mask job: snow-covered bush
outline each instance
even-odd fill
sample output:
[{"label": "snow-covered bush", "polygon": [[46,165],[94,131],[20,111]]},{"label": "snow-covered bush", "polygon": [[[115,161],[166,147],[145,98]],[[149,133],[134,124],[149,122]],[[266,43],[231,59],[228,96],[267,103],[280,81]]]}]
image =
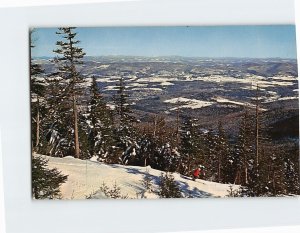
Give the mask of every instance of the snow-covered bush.
[{"label": "snow-covered bush", "polygon": [[158,194],[160,198],[182,198],[182,194],[181,194],[179,186],[176,182],[173,175],[168,173],[163,174],[163,172],[160,177],[159,189]]},{"label": "snow-covered bush", "polygon": [[34,199],[59,199],[60,197],[60,190],[59,188],[61,184],[66,182],[68,176],[66,175],[61,174],[61,172],[56,169],[57,168],[51,169],[47,168],[47,163],[49,162],[45,159],[41,157],[37,157],[33,156],[32,159],[32,194]]}]

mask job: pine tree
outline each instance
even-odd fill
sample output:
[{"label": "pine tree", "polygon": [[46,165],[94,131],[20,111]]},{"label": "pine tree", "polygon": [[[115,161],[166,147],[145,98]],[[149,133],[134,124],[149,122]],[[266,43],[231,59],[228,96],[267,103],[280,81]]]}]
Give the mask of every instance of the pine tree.
[{"label": "pine tree", "polygon": [[[35,63],[31,55],[32,49],[35,47],[34,42],[33,36],[34,30],[31,30],[30,33],[30,68],[30,78],[31,100],[31,113],[32,117],[31,120],[32,131],[32,143],[33,147],[37,152],[40,144],[41,130],[42,113],[44,112],[44,103],[43,97],[45,89],[45,82],[40,79],[38,79],[38,76],[42,74],[44,71],[41,66],[41,65]],[[33,133],[34,130],[35,133]]]},{"label": "pine tree", "polygon": [[115,115],[114,117],[116,125],[115,134],[114,132],[116,142],[119,149],[120,150],[119,159],[122,164],[129,164],[131,159],[132,161],[136,155],[136,134],[133,123],[137,121],[133,115],[125,88],[123,77],[121,77],[119,81],[118,88],[117,92],[113,99],[116,107],[115,110]]},{"label": "pine tree", "polygon": [[50,170],[47,166],[48,161],[41,157],[32,156],[32,194],[34,199],[53,199],[60,198],[60,185],[66,182],[68,176],[66,175],[61,174],[56,168]]},{"label": "pine tree", "polygon": [[249,114],[248,110],[246,108],[243,118],[241,119],[238,138],[235,149],[236,155],[235,153],[235,158],[236,172],[234,183],[243,185],[247,185],[249,182],[249,169],[253,174],[255,167],[255,149],[254,145],[255,141],[255,135],[253,129],[254,122],[252,117]]},{"label": "pine tree", "polygon": [[180,155],[178,151],[176,140],[174,140],[174,134],[177,130],[172,127],[172,124],[168,123],[163,115],[151,115],[150,120],[142,132],[139,131],[137,143],[138,141],[137,153],[138,157],[144,161],[144,166],[149,165],[154,168],[160,170],[173,172],[178,170],[180,164],[179,159],[180,159]]},{"label": "pine tree", "polygon": [[217,165],[218,163],[218,173],[217,171],[218,176],[217,181],[225,183],[229,182],[229,181],[233,174],[233,172],[231,168],[230,163],[228,163],[231,158],[231,154],[229,142],[225,132],[221,121],[219,121],[218,126],[218,130],[216,146],[217,160],[218,160]]},{"label": "pine tree", "polygon": [[293,145],[289,145],[290,150],[286,150],[287,147],[285,145],[284,148],[280,151],[280,155],[282,159],[283,177],[283,183],[286,195],[299,195],[300,193],[300,184],[299,163],[299,145],[296,143],[291,144]]},{"label": "pine tree", "polygon": [[259,98],[260,90],[257,84],[255,103],[255,113],[252,119],[252,129],[249,131],[253,138],[248,141],[252,141],[252,152],[254,152],[254,155],[248,156],[248,164],[249,168],[247,184],[247,196],[257,196],[276,195],[276,192],[280,193],[280,187],[276,183],[281,182],[279,177],[282,176],[277,172],[281,170],[278,168],[280,163],[280,159],[276,153],[272,148],[274,145],[271,144],[267,133],[268,129],[267,124],[267,119],[264,118],[268,115],[263,115],[260,107]]},{"label": "pine tree", "polygon": [[172,146],[169,142],[167,142],[161,146],[159,146],[157,151],[155,154],[156,159],[156,163],[153,167],[157,169],[169,172],[173,172],[177,171],[180,172],[181,168],[181,157],[180,152],[178,152],[176,147]]},{"label": "pine tree", "polygon": [[179,152],[181,157],[181,167],[180,172],[183,174],[187,175],[191,175],[191,171],[192,169],[195,165],[197,157],[199,154],[198,140],[199,136],[196,125],[195,121],[189,118],[187,118],[182,125],[180,133],[180,148]]},{"label": "pine tree", "polygon": [[218,162],[219,154],[217,146],[218,142],[218,133],[211,129],[205,134],[204,141],[204,149],[203,147],[205,158],[204,163],[205,169],[205,173],[208,180],[216,182],[218,181]]},{"label": "pine tree", "polygon": [[164,176],[163,172],[160,177],[159,189],[158,194],[160,198],[181,198],[182,196],[181,191],[180,193],[180,188],[176,181],[175,180],[173,175],[168,173],[167,172]]},{"label": "pine tree", "polygon": [[223,175],[223,183],[228,183],[233,184],[235,181],[237,169],[237,159],[234,153],[234,151],[231,145],[227,153],[224,157],[223,166],[222,165]]},{"label": "pine tree", "polygon": [[74,138],[75,155],[76,159],[80,157],[80,151],[78,129],[78,108],[77,106],[79,90],[79,84],[81,80],[80,74],[77,72],[76,65],[82,63],[82,59],[85,54],[82,48],[77,47],[77,45],[80,41],[76,39],[77,32],[74,32],[75,27],[67,27],[63,28],[59,28],[57,34],[62,36],[63,40],[55,42],[58,48],[53,51],[58,54],[55,60],[59,67],[59,73],[64,79],[69,81],[68,86],[65,91],[67,96],[68,95],[72,102],[72,106],[69,107],[72,109],[73,116]]},{"label": "pine tree", "polygon": [[145,134],[139,134],[136,141],[136,153],[137,155],[134,161],[134,165],[145,166],[145,167],[150,164],[151,166],[151,160],[153,155],[154,155],[157,148],[157,146],[154,139],[151,135]]},{"label": "pine tree", "polygon": [[59,156],[61,157],[75,153],[74,152],[74,130],[73,125],[69,123],[73,121],[73,115],[70,109],[70,105],[69,96],[67,91],[68,87],[63,81],[61,77],[47,77],[47,90],[45,98],[47,99],[46,112],[46,116],[44,120],[44,126],[45,130],[43,138],[46,146],[43,147],[43,154],[47,154],[51,156]]},{"label": "pine tree", "polygon": [[113,137],[113,131],[114,129],[112,112],[107,106],[103,98],[100,94],[96,79],[94,76],[92,79],[92,84],[90,90],[89,116],[88,118],[90,122],[89,139],[89,145],[91,155],[96,155],[101,157],[105,162],[110,162],[110,157],[112,152],[112,148],[115,143]]}]

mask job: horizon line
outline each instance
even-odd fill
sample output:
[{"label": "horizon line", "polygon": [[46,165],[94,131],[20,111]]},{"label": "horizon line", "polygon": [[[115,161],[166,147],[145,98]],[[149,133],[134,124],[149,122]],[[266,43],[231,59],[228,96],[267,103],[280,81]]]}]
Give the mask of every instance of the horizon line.
[{"label": "horizon line", "polygon": [[[171,55],[160,55],[156,56],[138,55],[85,55],[83,59],[89,57],[131,57],[150,58],[172,58],[170,57],[177,58],[193,58],[212,59],[282,59],[297,60],[297,57],[293,58],[294,57],[246,57],[222,56],[218,57],[198,56],[191,56]],[[50,56],[44,55],[46,56],[34,56],[30,57],[33,59],[40,58],[38,59],[45,58],[54,58],[57,56]]]}]

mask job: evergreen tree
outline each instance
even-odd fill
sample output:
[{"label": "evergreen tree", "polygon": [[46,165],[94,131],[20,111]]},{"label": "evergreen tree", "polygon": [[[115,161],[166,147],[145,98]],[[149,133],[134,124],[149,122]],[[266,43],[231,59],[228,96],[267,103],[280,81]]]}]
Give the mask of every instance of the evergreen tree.
[{"label": "evergreen tree", "polygon": [[53,51],[59,55],[55,58],[55,62],[59,65],[59,74],[67,81],[67,87],[65,90],[65,94],[71,102],[70,109],[72,109],[73,119],[74,141],[75,157],[78,158],[80,157],[80,151],[78,130],[78,108],[77,106],[79,90],[81,79],[80,75],[76,69],[76,65],[82,63],[82,59],[85,54],[81,48],[77,47],[77,45],[80,41],[76,39],[77,32],[74,32],[75,27],[66,27],[64,28],[59,28],[57,34],[62,36],[62,40],[56,42],[57,48]]},{"label": "evergreen tree", "polygon": [[205,134],[204,141],[204,152],[205,158],[204,163],[205,169],[205,173],[208,180],[216,182],[218,181],[218,163],[219,153],[217,149],[218,140],[218,136],[216,132],[211,129]]},{"label": "evergreen tree", "polygon": [[177,130],[178,129],[174,129],[170,123],[167,123],[165,117],[161,115],[152,115],[149,123],[148,124],[148,128],[147,133],[142,133],[143,137],[139,136],[139,138],[147,137],[147,143],[142,144],[142,147],[138,143],[139,148],[144,148],[143,149],[142,153],[139,153],[139,157],[145,158],[149,165],[154,168],[160,170],[173,172],[179,170],[180,160],[180,154],[178,151],[176,140],[174,140],[174,136]]},{"label": "evergreen tree", "polygon": [[251,130],[249,130],[249,134],[252,135],[252,139],[249,140],[250,144],[252,143],[252,151],[251,155],[248,155],[248,167],[249,167],[247,183],[246,182],[248,196],[257,196],[276,195],[276,192],[280,193],[280,185],[276,185],[276,183],[281,182],[279,177],[281,177],[279,167],[280,159],[276,153],[272,148],[274,146],[270,142],[269,138],[267,134],[268,129],[267,124],[267,114],[263,115],[260,107],[259,98],[260,90],[257,84],[255,103],[255,113],[251,120],[252,126]]},{"label": "evergreen tree", "polygon": [[216,146],[217,160],[218,167],[217,178],[218,176],[217,180],[220,184],[220,182],[225,183],[229,182],[229,181],[233,175],[233,171],[230,163],[229,160],[232,159],[231,154],[229,142],[225,132],[221,121],[219,121],[218,126],[218,130]]},{"label": "evergreen tree", "polygon": [[126,92],[123,77],[121,77],[119,81],[118,88],[116,95],[114,95],[114,102],[116,107],[115,110],[115,116],[114,118],[117,126],[114,133],[117,146],[119,150],[119,161],[123,164],[128,164],[133,160],[136,155],[136,133],[133,125],[136,120],[133,116],[132,111],[130,107],[130,103],[128,101],[128,96]]},{"label": "evergreen tree", "polygon": [[180,187],[179,186],[175,180],[173,175],[168,173],[167,172],[164,176],[163,172],[160,177],[159,189],[158,194],[160,198],[182,198],[182,195],[180,191]]},{"label": "evergreen tree", "polygon": [[112,152],[112,148],[115,143],[113,137],[113,128],[114,130],[113,122],[113,118],[111,110],[107,106],[102,96],[100,95],[95,76],[92,79],[92,84],[90,90],[89,118],[90,122],[89,138],[89,148],[91,155],[97,155],[105,161],[110,162]]},{"label": "evergreen tree", "polygon": [[293,145],[287,145],[292,149],[288,150],[286,148],[288,147],[284,146],[283,150],[281,150],[280,156],[283,157],[283,162],[282,166],[284,175],[283,180],[283,184],[285,188],[285,194],[288,195],[299,195],[300,193],[299,164],[299,147],[297,143],[293,143]]},{"label": "evergreen tree", "polygon": [[182,125],[180,133],[180,148],[179,152],[181,157],[181,165],[180,172],[183,174],[187,175],[191,175],[192,168],[196,166],[195,165],[197,157],[199,154],[198,142],[199,136],[196,125],[195,121],[189,118],[187,118]]},{"label": "evergreen tree", "polygon": [[41,157],[32,156],[32,194],[34,199],[53,199],[60,198],[60,185],[66,182],[68,176],[66,175],[61,174],[56,168],[50,170],[47,166],[48,161]]},{"label": "evergreen tree", "polygon": [[156,154],[156,164],[154,168],[165,171],[170,172],[180,171],[181,161],[181,157],[180,152],[178,152],[176,147],[173,146],[168,142],[158,148],[158,150]]},{"label": "evergreen tree", "polygon": [[151,161],[153,156],[156,152],[157,146],[155,142],[155,140],[151,135],[147,134],[141,134],[137,137],[136,152],[137,156],[136,156],[134,161],[134,165],[144,166],[151,165]]},{"label": "evergreen tree", "polygon": [[74,130],[73,125],[69,123],[73,121],[73,115],[70,109],[70,104],[68,92],[68,85],[63,82],[61,77],[47,77],[47,92],[45,98],[47,98],[47,102],[46,111],[47,116],[44,121],[44,128],[46,129],[44,134],[43,141],[45,141],[45,145],[42,152],[51,156],[58,156],[62,157],[68,155],[74,154]]},{"label": "evergreen tree", "polygon": [[43,98],[44,93],[45,89],[45,84],[44,80],[39,79],[39,75],[43,74],[44,70],[42,69],[41,65],[35,63],[31,55],[32,49],[35,47],[34,42],[33,36],[34,30],[31,30],[30,33],[30,74],[31,108],[31,124],[32,132],[36,132],[32,134],[32,144],[35,151],[38,151],[40,144],[41,131],[42,131],[41,127],[41,123],[44,111],[44,104],[45,100]]},{"label": "evergreen tree", "polygon": [[235,160],[234,162],[236,166],[236,173],[234,183],[244,185],[248,185],[249,181],[249,175],[250,169],[253,174],[254,173],[255,165],[255,149],[254,145],[255,141],[255,136],[253,128],[254,123],[253,118],[249,114],[248,110],[246,108],[243,118],[241,119],[238,138],[235,149]]}]

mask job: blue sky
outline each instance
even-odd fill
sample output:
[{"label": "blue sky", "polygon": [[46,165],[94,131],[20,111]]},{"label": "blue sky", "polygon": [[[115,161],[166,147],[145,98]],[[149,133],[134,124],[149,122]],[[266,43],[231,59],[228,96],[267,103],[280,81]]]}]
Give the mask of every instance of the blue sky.
[{"label": "blue sky", "polygon": [[[82,47],[88,56],[119,55],[148,56],[170,56],[174,55],[178,56],[195,57],[238,57],[261,58],[277,57],[286,58],[296,58],[296,37],[294,25],[277,25],[275,26],[217,26],[197,27],[193,26],[189,27],[121,27],[77,28],[78,38],[81,42],[78,46]],[[54,56],[55,42],[61,38],[55,34],[56,28],[38,28],[34,34],[34,42],[36,46],[32,51],[32,57],[49,56]]]}]

